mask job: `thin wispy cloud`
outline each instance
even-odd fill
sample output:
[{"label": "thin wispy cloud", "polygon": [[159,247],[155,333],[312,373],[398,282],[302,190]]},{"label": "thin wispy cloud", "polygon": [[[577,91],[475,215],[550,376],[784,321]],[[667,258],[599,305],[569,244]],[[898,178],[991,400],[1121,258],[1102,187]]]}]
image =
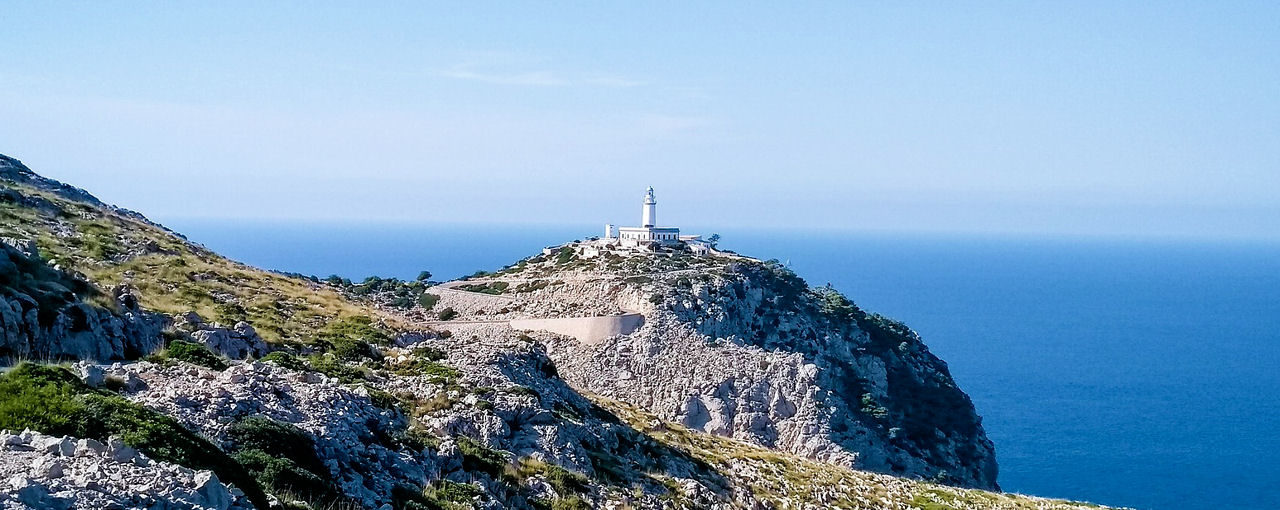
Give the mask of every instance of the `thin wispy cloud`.
[{"label": "thin wispy cloud", "polygon": [[493,69],[494,66],[484,66],[472,63],[453,66],[437,73],[440,77],[502,85],[549,87],[582,86],[617,88],[626,88],[644,86],[645,82],[618,75],[570,73],[545,69],[509,71]]},{"label": "thin wispy cloud", "polygon": [[481,72],[464,69],[452,69],[439,72],[440,76],[456,79],[477,81],[485,83],[507,85],[536,86],[561,86],[570,85],[569,81],[549,71],[539,71],[512,73],[507,74],[490,72]]}]

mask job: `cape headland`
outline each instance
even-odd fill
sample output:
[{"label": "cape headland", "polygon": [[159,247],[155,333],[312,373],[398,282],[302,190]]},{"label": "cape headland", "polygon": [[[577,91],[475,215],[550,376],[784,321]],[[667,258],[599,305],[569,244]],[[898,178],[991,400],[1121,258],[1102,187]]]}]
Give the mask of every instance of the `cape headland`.
[{"label": "cape headland", "polygon": [[994,449],[970,400],[915,333],[899,322],[865,311],[830,287],[813,288],[781,264],[720,250],[714,241],[657,228],[652,189],[646,195],[641,226],[550,248],[501,269],[450,282],[372,278],[359,282],[264,271],[225,258],[133,212],[105,204],[82,190],[39,176],[13,158],[0,156],[0,353],[10,365],[0,383],[0,508],[727,508],[1082,508],[1094,505],[999,493]]}]

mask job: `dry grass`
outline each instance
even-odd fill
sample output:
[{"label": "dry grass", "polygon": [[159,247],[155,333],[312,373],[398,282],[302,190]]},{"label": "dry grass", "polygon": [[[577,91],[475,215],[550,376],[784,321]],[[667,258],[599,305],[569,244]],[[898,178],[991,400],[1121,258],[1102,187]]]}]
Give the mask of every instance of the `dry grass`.
[{"label": "dry grass", "polygon": [[[341,317],[370,316],[395,330],[404,327],[396,318],[365,304],[351,301],[327,286],[303,279],[260,270],[219,256],[164,229],[110,209],[71,200],[30,186],[2,181],[0,185],[55,207],[32,208],[9,202],[0,203],[0,236],[35,240],[43,257],[61,266],[85,274],[102,289],[125,283],[137,289],[144,308],[173,315],[195,310],[203,319],[230,325],[242,320],[252,324],[269,343],[307,343],[329,322]],[[110,299],[100,299],[98,305],[111,306]]]}]

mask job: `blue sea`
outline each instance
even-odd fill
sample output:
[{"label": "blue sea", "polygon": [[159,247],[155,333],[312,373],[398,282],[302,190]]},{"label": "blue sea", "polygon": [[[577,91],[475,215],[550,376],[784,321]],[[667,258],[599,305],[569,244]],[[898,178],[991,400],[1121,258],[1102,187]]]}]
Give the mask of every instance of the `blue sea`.
[{"label": "blue sea", "polygon": [[[866,309],[901,319],[922,334],[930,349],[946,361],[959,384],[972,398],[997,449],[1001,486],[1007,491],[1147,509],[1280,509],[1280,244],[1013,238],[980,238],[870,234],[721,231],[723,247],[761,258],[778,258],[815,286],[830,282]],[[260,267],[317,275],[413,277],[426,269],[442,280],[511,263],[547,245],[598,234],[595,226],[531,227],[254,223],[250,224],[173,220],[168,225],[223,254]]]}]

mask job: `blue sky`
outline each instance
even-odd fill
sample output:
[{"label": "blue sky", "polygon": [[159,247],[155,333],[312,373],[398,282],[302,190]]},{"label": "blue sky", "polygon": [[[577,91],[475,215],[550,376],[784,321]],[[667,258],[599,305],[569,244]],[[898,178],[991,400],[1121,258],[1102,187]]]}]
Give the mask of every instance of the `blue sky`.
[{"label": "blue sky", "polygon": [[969,2],[483,3],[310,3],[306,6],[218,3],[25,2],[0,8],[0,150],[42,172],[159,219],[199,218],[480,223],[625,223],[635,222],[644,186],[657,188],[662,223],[731,228],[804,226],[846,230],[1280,239],[1280,2]]}]

